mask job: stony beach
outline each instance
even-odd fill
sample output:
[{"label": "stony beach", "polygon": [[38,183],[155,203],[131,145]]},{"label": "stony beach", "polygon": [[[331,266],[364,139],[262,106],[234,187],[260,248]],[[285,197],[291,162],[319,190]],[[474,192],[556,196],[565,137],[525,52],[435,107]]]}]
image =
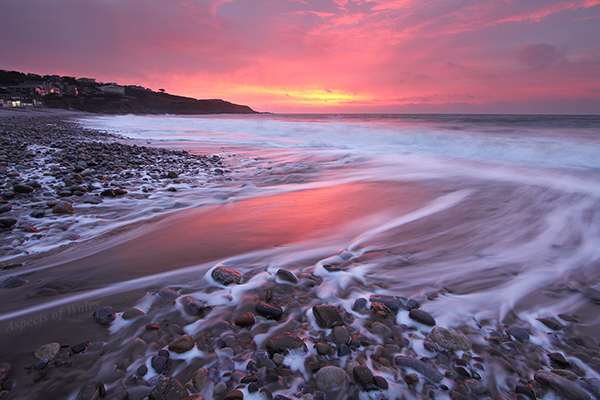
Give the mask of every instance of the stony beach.
[{"label": "stony beach", "polygon": [[[548,296],[560,297],[564,292],[580,290],[588,301],[579,314],[562,313],[527,319],[515,308],[502,319],[481,319],[466,314],[463,322],[447,327],[440,309],[432,307],[442,297],[455,295],[447,288],[415,296],[405,293],[387,293],[385,278],[360,274],[360,268],[381,259],[392,269],[416,262],[407,254],[389,250],[356,252],[342,250],[328,258],[276,264],[255,262],[244,268],[221,264],[193,270],[194,278],[143,293],[121,294],[118,287],[110,295],[79,299],[1,321],[0,399],[147,399],[154,400],[249,399],[274,400],[395,399],[600,399],[600,355],[595,314],[600,297],[594,288],[548,288]],[[33,259],[36,266],[44,265],[44,251],[68,252],[70,245],[84,248],[97,240],[97,224],[88,223],[115,214],[122,227],[139,221],[138,215],[122,212],[119,201],[162,202],[159,192],[173,200],[210,185],[221,185],[236,177],[226,159],[212,154],[199,155],[138,144],[104,132],[85,129],[70,120],[73,115],[16,115],[0,113],[0,240],[2,277],[0,301],[30,303],[37,306],[78,292],[82,287],[38,285],[46,270],[26,270]],[[101,232],[119,238],[119,233]]]}]

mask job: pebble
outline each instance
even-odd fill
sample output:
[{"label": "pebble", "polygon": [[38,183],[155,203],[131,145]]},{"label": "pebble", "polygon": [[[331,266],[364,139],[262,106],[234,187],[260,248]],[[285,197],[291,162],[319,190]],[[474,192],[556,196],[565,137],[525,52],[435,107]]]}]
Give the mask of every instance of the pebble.
[{"label": "pebble", "polygon": [[199,316],[203,317],[213,308],[190,296],[184,296],[181,300],[187,313],[194,316]]},{"label": "pebble", "polygon": [[287,351],[300,348],[301,349],[307,350],[306,345],[302,339],[292,333],[288,332],[282,332],[271,337],[266,344],[266,348],[270,354],[279,353],[283,353]]},{"label": "pebble", "polygon": [[96,380],[94,380],[86,383],[80,390],[77,395],[76,400],[98,400],[104,388],[102,384]]},{"label": "pebble", "polygon": [[146,314],[141,310],[137,308],[129,308],[129,309],[125,311],[122,315],[123,320],[134,320]]},{"label": "pebble", "polygon": [[222,266],[217,266],[211,273],[211,277],[217,282],[225,286],[232,284],[239,284],[242,279],[242,274],[238,271],[234,269],[228,267]]},{"label": "pebble", "polygon": [[353,368],[352,374],[355,380],[358,384],[364,387],[369,384],[373,383],[374,379],[372,372],[367,366],[363,365],[359,365]]},{"label": "pebble", "polygon": [[17,222],[17,220],[13,218],[3,218],[1,219],[0,220],[0,228],[3,229],[8,229],[15,225]]},{"label": "pebble", "polygon": [[298,282],[298,278],[291,272],[283,269],[279,269],[276,274],[277,277],[283,281],[291,283],[295,283],[294,284]]},{"label": "pebble", "polygon": [[177,379],[172,377],[168,377],[165,379],[160,381],[150,393],[148,396],[150,400],[182,400],[190,395],[187,390]]},{"label": "pebble", "polygon": [[454,351],[459,350],[469,351],[472,347],[470,340],[465,336],[455,331],[451,330],[441,327],[435,327],[429,334],[429,340],[448,350]]},{"label": "pebble", "polygon": [[318,370],[318,371],[315,375],[315,379],[316,387],[320,390],[324,392],[329,393],[341,389],[343,389],[349,386],[349,381],[346,372],[342,369],[338,367],[334,366],[327,366]]},{"label": "pebble", "polygon": [[529,340],[529,333],[522,328],[518,326],[510,326],[510,327],[506,329],[506,333],[511,336],[518,340],[522,341],[526,341]]},{"label": "pebble", "polygon": [[208,371],[206,368],[202,367],[197,370],[196,371],[193,376],[192,379],[193,386],[198,390],[202,390],[207,382],[208,376]]},{"label": "pebble", "polygon": [[88,342],[81,342],[77,344],[72,346],[71,347],[71,351],[76,354],[78,354],[84,352],[89,344]]},{"label": "pebble", "polygon": [[350,336],[344,327],[340,326],[335,326],[332,330],[331,334],[331,338],[334,343],[339,345],[346,344],[350,341]]},{"label": "pebble", "polygon": [[28,281],[19,277],[15,276],[11,276],[3,282],[0,288],[13,288],[25,285]]},{"label": "pebble", "polygon": [[329,305],[314,305],[313,308],[313,313],[315,317],[317,323],[321,328],[328,329],[338,326],[344,325],[343,320],[337,307]]},{"label": "pebble", "polygon": [[396,364],[401,366],[410,368],[418,372],[427,378],[436,383],[440,382],[443,378],[443,375],[438,371],[436,369],[420,360],[405,356],[397,356],[395,359]]},{"label": "pebble", "polygon": [[534,379],[543,387],[549,388],[553,392],[565,400],[590,400],[590,397],[587,392],[575,383],[565,378],[547,371],[539,370],[534,375]]},{"label": "pebble", "polygon": [[49,361],[54,359],[58,354],[60,350],[60,343],[53,343],[45,344],[37,349],[34,353],[35,357],[41,360],[45,360]]},{"label": "pebble", "polygon": [[178,337],[171,342],[168,347],[169,350],[174,352],[180,354],[187,352],[194,348],[195,344],[191,336],[186,334]]},{"label": "pebble", "polygon": [[263,316],[269,319],[279,320],[283,315],[283,311],[281,307],[261,301],[256,305],[255,310],[258,314]]},{"label": "pebble", "polygon": [[154,370],[155,372],[159,374],[163,373],[164,370],[168,361],[166,357],[161,355],[156,355],[151,358],[151,366]]},{"label": "pebble", "polygon": [[52,213],[55,214],[73,214],[74,210],[74,208],[72,204],[68,202],[64,201],[59,201],[52,209]]},{"label": "pebble", "polygon": [[395,313],[403,307],[403,303],[399,297],[388,295],[382,295],[378,294],[376,295],[371,295],[369,299],[371,303],[376,302],[384,304],[388,308]]},{"label": "pebble", "polygon": [[45,214],[44,210],[33,210],[30,214],[31,217],[38,219],[42,218],[46,215]]},{"label": "pebble", "polygon": [[392,314],[392,310],[382,302],[371,302],[371,310],[377,315],[384,318],[389,316]]},{"label": "pebble", "polygon": [[234,324],[241,327],[248,327],[254,325],[255,321],[254,315],[250,312],[246,312],[235,320]]},{"label": "pebble", "polygon": [[434,318],[428,312],[418,309],[412,309],[409,313],[409,317],[414,320],[423,324],[430,326],[435,326],[436,322]]},{"label": "pebble", "polygon": [[101,325],[108,325],[114,321],[116,317],[112,307],[108,306],[104,306],[99,308],[92,314],[94,318],[95,322]]}]

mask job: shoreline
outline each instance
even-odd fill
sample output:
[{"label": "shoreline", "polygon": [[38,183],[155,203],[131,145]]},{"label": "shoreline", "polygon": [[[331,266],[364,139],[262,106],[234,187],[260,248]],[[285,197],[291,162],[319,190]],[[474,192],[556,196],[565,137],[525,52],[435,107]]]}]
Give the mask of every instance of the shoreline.
[{"label": "shoreline", "polygon": [[[3,190],[14,189],[13,180],[38,179],[41,187],[9,199],[20,231],[31,218],[20,211],[41,208],[52,198],[74,198],[74,214],[43,215],[54,222],[38,232],[62,236],[81,228],[82,243],[24,258],[32,263],[1,270],[3,278],[29,271],[24,284],[0,289],[4,315],[23,309],[29,313],[1,320],[0,397],[32,399],[48,396],[81,400],[115,399],[307,400],[449,398],[453,400],[497,398],[527,400],[553,395],[571,399],[591,399],[600,395],[600,361],[593,287],[579,289],[589,300],[567,315],[543,308],[568,292],[563,286],[529,289],[530,301],[542,307],[538,315],[519,301],[502,319],[471,315],[449,327],[444,308],[455,298],[477,294],[498,295],[504,284],[523,273],[518,266],[479,271],[482,276],[454,275],[456,283],[439,282],[435,271],[417,273],[441,263],[459,271],[452,253],[465,246],[463,230],[452,236],[440,226],[453,228],[470,220],[496,214],[477,206],[505,191],[503,186],[441,192],[431,187],[384,181],[347,184],[213,204],[205,199],[219,195],[220,184],[227,195],[227,167],[188,153],[127,144],[110,145],[100,139],[112,136],[39,115],[9,122],[0,117],[1,138],[13,149],[5,160],[20,160],[3,171]],[[103,231],[88,221],[110,204],[115,215],[125,216],[120,229]],[[164,159],[164,165],[177,165],[186,171],[170,178],[151,170]],[[70,196],[57,196],[63,188],[88,184],[99,186],[77,196],[71,188]],[[80,149],[96,163],[78,172],[67,170],[78,164]],[[393,237],[377,229],[388,224],[407,224]],[[441,200],[458,205],[446,216],[440,215]],[[127,190],[116,197],[100,197],[102,190]],[[39,138],[31,158],[27,136]],[[87,196],[105,201],[91,206],[79,200]],[[155,194],[145,196],[141,188],[152,181]],[[155,156],[151,165],[127,162]],[[81,135],[102,144],[97,149],[81,139]],[[479,291],[475,286],[492,282],[491,289]],[[200,188],[211,196],[192,197]],[[79,173],[82,183],[67,185]],[[103,170],[102,174],[84,174],[87,169]],[[191,162],[199,162],[195,168],[185,170]],[[178,185],[175,192],[168,192],[169,185]],[[421,233],[422,241],[410,244]],[[112,160],[106,166],[99,158]]]}]

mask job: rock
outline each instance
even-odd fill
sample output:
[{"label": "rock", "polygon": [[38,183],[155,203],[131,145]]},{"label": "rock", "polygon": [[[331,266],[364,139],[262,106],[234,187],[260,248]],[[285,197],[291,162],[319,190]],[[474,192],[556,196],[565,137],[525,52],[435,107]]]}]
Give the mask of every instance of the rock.
[{"label": "rock", "polygon": [[0,214],[8,212],[12,210],[12,206],[9,204],[2,204],[4,205],[0,205]]},{"label": "rock", "polygon": [[353,304],[352,309],[353,311],[362,312],[360,311],[365,311],[367,308],[367,300],[364,298],[357,298]]},{"label": "rock", "polygon": [[364,387],[369,384],[373,383],[374,379],[373,375],[371,371],[367,366],[363,365],[359,365],[353,368],[353,375],[356,382],[360,385]]},{"label": "rock", "polygon": [[284,353],[287,351],[295,349],[302,349],[306,351],[307,349],[306,345],[302,339],[292,333],[288,332],[284,332],[277,334],[270,338],[266,345],[266,349],[268,350],[270,354],[280,353]]},{"label": "rock", "polygon": [[568,400],[590,400],[590,397],[586,391],[580,387],[574,382],[572,382],[565,378],[547,371],[539,370],[534,375],[534,379],[543,387],[548,388],[563,399]]},{"label": "rock", "polygon": [[148,373],[148,368],[144,363],[137,368],[136,373],[138,376],[142,377]]},{"label": "rock", "polygon": [[374,384],[378,387],[383,390],[387,390],[389,387],[389,385],[387,381],[384,377],[378,376],[374,376]]},{"label": "rock", "polygon": [[117,195],[114,189],[104,189],[100,194],[100,196],[105,197],[116,197]]},{"label": "rock", "polygon": [[115,320],[115,314],[111,306],[105,306],[99,308],[92,314],[94,318],[95,322],[101,325],[108,325]]},{"label": "rock", "polygon": [[137,308],[130,308],[122,314],[122,318],[125,320],[132,320],[140,317],[146,314],[141,310]]},{"label": "rock", "polygon": [[369,300],[371,303],[376,302],[384,304],[388,308],[395,313],[401,308],[403,307],[402,301],[398,298],[394,296],[388,295],[371,295]]},{"label": "rock", "polygon": [[42,218],[46,215],[45,214],[44,210],[33,210],[30,214],[31,217],[38,219]]},{"label": "rock", "polygon": [[418,383],[420,380],[416,374],[406,374],[403,379],[405,383],[406,383],[409,385]]},{"label": "rock", "polygon": [[551,372],[562,377],[574,382],[578,381],[578,377],[574,372],[564,369],[552,369]]},{"label": "rock", "polygon": [[0,219],[0,229],[8,229],[15,225],[17,222],[17,220],[13,218],[4,218]]},{"label": "rock", "polygon": [[192,378],[192,382],[196,390],[202,390],[207,382],[208,376],[208,370],[205,368],[199,368],[194,374]]},{"label": "rock", "polygon": [[104,388],[102,384],[96,380],[94,380],[86,383],[80,390],[77,395],[76,400],[97,400],[100,398],[101,392]]},{"label": "rock", "polygon": [[329,305],[317,305],[312,308],[317,324],[322,328],[327,329],[333,328],[335,326],[340,326],[344,325],[343,320],[337,307]]},{"label": "rock", "polygon": [[242,391],[238,390],[234,390],[230,392],[225,396],[224,400],[243,400],[244,396]]},{"label": "rock", "polygon": [[164,356],[160,355],[156,355],[151,358],[151,366],[154,370],[156,373],[161,374],[164,370],[166,366],[167,362],[167,358]]},{"label": "rock", "polygon": [[529,334],[523,328],[516,326],[510,326],[510,327],[506,329],[506,333],[511,336],[518,340],[523,341],[529,340]]},{"label": "rock", "polygon": [[405,367],[411,368],[424,376],[432,381],[436,383],[440,382],[443,378],[443,375],[438,371],[436,369],[420,360],[405,356],[397,356],[395,359],[396,364]]},{"label": "rock", "polygon": [[225,286],[233,283],[238,284],[242,281],[242,274],[238,271],[228,267],[222,266],[217,266],[211,273],[211,277],[217,282]]},{"label": "rock", "polygon": [[298,278],[291,272],[283,269],[279,269],[276,274],[277,277],[283,281],[289,282],[292,283],[296,283],[298,282]]},{"label": "rock", "polygon": [[552,318],[537,318],[535,319],[543,323],[544,325],[553,330],[562,330],[564,327],[561,323]]},{"label": "rock", "polygon": [[129,398],[129,392],[125,391],[123,391],[118,393],[117,393],[110,396],[105,399],[107,400],[128,400]]},{"label": "rock", "polygon": [[234,323],[238,326],[243,327],[248,327],[254,325],[255,321],[255,319],[252,313],[250,312],[246,312],[246,313],[237,318]]},{"label": "rock", "polygon": [[479,381],[475,379],[468,379],[465,381],[465,385],[469,394],[479,396],[483,395],[487,393],[487,388]]},{"label": "rock", "polygon": [[430,326],[434,326],[436,325],[436,321],[435,320],[430,314],[425,311],[418,309],[412,309],[409,313],[409,317],[414,320],[423,324]]},{"label": "rock", "polygon": [[160,381],[148,396],[150,400],[182,400],[190,395],[187,390],[177,379],[172,377],[168,377],[165,379]]},{"label": "rock", "polygon": [[315,375],[315,382],[318,389],[322,391],[327,393],[331,392],[348,387],[349,383],[348,377],[345,371],[339,367],[331,366],[327,366],[320,369]]},{"label": "rock", "polygon": [[180,354],[187,352],[194,348],[195,344],[193,340],[189,335],[185,334],[178,337],[171,342],[168,347],[169,350],[174,352]]},{"label": "rock", "polygon": [[174,171],[169,171],[167,174],[167,178],[171,179],[175,179],[179,177],[178,173]]},{"label": "rock", "polygon": [[55,205],[52,209],[52,213],[55,214],[73,214],[74,210],[73,206],[71,203],[64,201],[60,201],[59,203]]},{"label": "rock", "polygon": [[458,350],[462,350],[467,351],[471,349],[472,345],[469,339],[465,336],[455,331],[451,330],[441,327],[435,327],[429,334],[429,340],[448,350],[454,351]]},{"label": "rock", "polygon": [[350,336],[344,327],[340,326],[337,326],[332,329],[331,338],[334,343],[339,345],[346,344],[350,341]]},{"label": "rock", "polygon": [[383,303],[379,302],[371,302],[371,310],[377,315],[384,318],[387,317],[392,314],[392,310]]},{"label": "rock", "polygon": [[255,311],[259,314],[265,317],[270,319],[279,320],[283,314],[283,311],[281,307],[267,303],[261,300],[256,306]]},{"label": "rock", "polygon": [[550,360],[552,368],[556,368],[561,369],[566,368],[570,366],[570,364],[561,353],[548,353],[548,356]]},{"label": "rock", "polygon": [[203,317],[213,308],[209,306],[190,296],[186,296],[181,299],[183,304],[184,308],[188,314]]},{"label": "rock", "polygon": [[81,197],[80,201],[87,204],[98,204],[103,203],[103,200],[99,197],[86,194],[85,195]]},{"label": "rock", "polygon": [[593,394],[596,398],[600,399],[600,379],[596,378],[582,378],[579,382],[584,389]]},{"label": "rock", "polygon": [[21,286],[27,283],[28,281],[16,276],[11,276],[3,282],[3,283],[0,287],[1,288],[12,288]]},{"label": "rock", "polygon": [[81,342],[72,346],[71,345],[71,350],[74,354],[78,354],[81,353],[86,350],[89,344],[88,342]]},{"label": "rock", "polygon": [[26,194],[31,193],[35,190],[34,189],[32,186],[20,184],[16,184],[14,185],[13,186],[13,190],[15,193],[19,193]]},{"label": "rock", "polygon": [[6,382],[12,370],[12,366],[10,364],[6,363],[2,363],[1,365],[0,363],[0,387]]}]

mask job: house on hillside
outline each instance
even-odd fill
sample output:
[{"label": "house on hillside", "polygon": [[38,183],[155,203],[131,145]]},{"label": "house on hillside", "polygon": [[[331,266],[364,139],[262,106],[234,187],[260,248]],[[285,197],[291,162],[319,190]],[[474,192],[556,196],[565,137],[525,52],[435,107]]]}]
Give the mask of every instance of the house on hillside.
[{"label": "house on hillside", "polygon": [[100,86],[99,89],[102,93],[107,94],[111,94],[123,96],[125,95],[125,87],[112,83],[111,84]]}]

